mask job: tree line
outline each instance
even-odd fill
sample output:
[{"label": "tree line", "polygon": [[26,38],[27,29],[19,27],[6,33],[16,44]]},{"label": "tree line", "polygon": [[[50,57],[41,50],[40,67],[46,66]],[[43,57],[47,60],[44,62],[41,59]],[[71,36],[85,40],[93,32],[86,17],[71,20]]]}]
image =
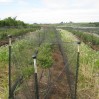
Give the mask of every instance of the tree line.
[{"label": "tree line", "polygon": [[90,22],[92,23],[88,23],[94,26],[95,27],[99,27],[99,22]]},{"label": "tree line", "polygon": [[10,27],[8,28],[12,27],[10,28],[15,27],[26,27],[24,28],[29,27],[39,27],[39,25],[37,24],[33,25],[35,24],[29,24],[22,22],[24,21],[16,20],[17,17],[11,18],[13,17],[9,17],[7,18],[6,18],[2,20],[0,20],[0,27]]},{"label": "tree line", "polygon": [[11,26],[23,26],[23,27],[28,25],[22,21],[18,20],[17,21],[15,16],[14,18],[9,17],[7,18],[6,18],[2,20],[0,20],[0,27]]}]

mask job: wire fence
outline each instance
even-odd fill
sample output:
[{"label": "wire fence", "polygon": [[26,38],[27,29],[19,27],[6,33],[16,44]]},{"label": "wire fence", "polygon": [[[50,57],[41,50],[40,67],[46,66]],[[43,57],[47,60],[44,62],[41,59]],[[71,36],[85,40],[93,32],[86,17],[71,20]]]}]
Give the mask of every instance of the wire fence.
[{"label": "wire fence", "polygon": [[[77,50],[77,46],[80,45],[76,43],[78,42],[66,42],[62,41],[61,36],[61,34],[53,27],[42,27],[44,28],[39,31],[38,31],[35,33],[31,33],[25,37],[17,41],[14,44],[10,45],[9,43],[9,65],[10,69],[9,74],[11,76],[9,80],[10,87],[9,88],[9,99],[62,99],[60,98],[67,99],[77,99],[77,81],[78,77],[79,59],[79,53]],[[32,56],[33,52],[34,54],[32,58]],[[38,66],[38,70],[37,68]]]}]

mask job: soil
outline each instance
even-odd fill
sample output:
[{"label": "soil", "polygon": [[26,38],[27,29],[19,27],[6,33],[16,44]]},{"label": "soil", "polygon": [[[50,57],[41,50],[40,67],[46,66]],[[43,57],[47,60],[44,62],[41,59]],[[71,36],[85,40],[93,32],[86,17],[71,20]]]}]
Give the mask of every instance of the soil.
[{"label": "soil", "polygon": [[[53,59],[54,61],[53,66],[49,69],[38,69],[38,74],[39,90],[39,99],[70,99],[70,95],[69,88],[67,81],[66,74],[64,70],[64,64],[62,56],[58,48],[55,48],[52,54]],[[19,93],[18,91],[17,96],[15,99],[35,99],[34,91],[33,87],[34,89],[33,85],[34,86],[33,76],[31,76],[31,77],[27,82],[29,89],[25,89],[25,87],[22,91],[22,92]],[[30,97],[28,91],[30,88],[30,92],[32,96],[33,97]],[[49,80],[48,78],[49,76]]]},{"label": "soil", "polygon": [[[59,50],[57,48],[53,54],[53,58],[54,62],[53,66],[51,70],[52,76],[51,74],[52,79],[52,83],[54,83],[53,87],[52,85],[52,91],[51,89],[50,94],[47,99],[70,99],[69,87],[67,81],[66,75],[64,69],[64,64],[62,56]],[[59,78],[56,82],[56,79],[58,76],[59,75],[61,76]]]},{"label": "soil", "polygon": [[[3,39],[5,40],[0,40],[0,46],[3,46],[8,44],[9,42],[9,40],[7,39]],[[16,38],[14,36],[12,39],[12,42],[14,42]]]},{"label": "soil", "polygon": [[99,45],[93,45],[90,47],[94,50],[99,51]]}]

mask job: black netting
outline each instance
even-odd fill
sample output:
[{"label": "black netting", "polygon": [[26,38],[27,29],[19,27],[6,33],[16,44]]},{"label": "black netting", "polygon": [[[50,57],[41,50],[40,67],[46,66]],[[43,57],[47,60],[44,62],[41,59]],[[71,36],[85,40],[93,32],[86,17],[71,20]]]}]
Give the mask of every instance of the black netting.
[{"label": "black netting", "polygon": [[62,40],[60,32],[59,32],[53,27],[43,27],[41,30],[34,33],[31,33],[27,35],[21,39],[15,42],[12,46],[12,61],[11,59],[12,65],[11,73],[12,83],[12,89],[16,82],[18,82],[13,93],[14,99],[35,99],[35,88],[34,71],[32,55],[35,51],[38,51],[37,57],[38,75],[37,73],[38,78],[39,98],[42,99],[75,99],[75,95],[77,79],[77,42],[65,42]]}]

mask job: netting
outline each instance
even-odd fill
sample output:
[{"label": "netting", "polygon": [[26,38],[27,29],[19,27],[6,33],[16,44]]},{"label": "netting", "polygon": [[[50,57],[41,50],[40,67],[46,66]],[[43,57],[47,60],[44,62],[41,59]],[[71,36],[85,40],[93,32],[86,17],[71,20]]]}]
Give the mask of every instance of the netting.
[{"label": "netting", "polygon": [[[32,80],[34,79],[30,76],[33,75],[33,70],[34,72],[33,66],[33,62],[32,55],[35,50],[35,48],[37,48],[39,46],[37,42],[38,40],[37,36],[35,35],[38,35],[39,32],[35,33],[31,33],[25,37],[21,38],[21,40],[18,39],[18,42],[17,40],[15,45],[15,42],[12,46],[12,58],[11,56],[12,60],[11,58],[12,63],[11,74],[12,78],[11,76],[12,80],[12,87],[14,86],[17,81],[18,83],[17,82],[18,86],[16,86],[14,93],[14,97],[15,99],[19,99],[19,98],[23,99],[24,96],[24,99],[32,99],[33,97],[33,93],[30,87],[34,87],[32,85],[30,86],[28,81],[32,79]],[[29,81],[32,82],[34,81]]]},{"label": "netting", "polygon": [[58,40],[59,48],[61,53],[63,57],[65,67],[65,71],[67,79],[67,81],[69,86],[70,96],[71,99],[76,99],[76,89],[77,85],[76,87],[77,81],[78,69],[77,69],[79,64],[78,64],[77,60],[78,62],[77,58],[78,58],[77,54],[78,56],[77,50],[77,46],[78,46],[76,41],[74,42],[65,42],[61,39],[60,38],[59,39],[60,35],[57,31],[57,35],[56,33]]},{"label": "netting", "polygon": [[38,75],[37,73],[38,78],[39,98],[42,99],[62,99],[60,98],[69,99],[75,99],[76,84],[77,72],[77,42],[64,42],[62,39],[60,32],[56,32],[58,31],[53,27],[44,27],[41,30],[34,33],[30,33],[30,34],[15,42],[12,46],[12,54],[11,52],[12,57],[11,61],[12,63],[11,73],[12,83],[13,95],[13,99],[35,99],[35,86],[34,71],[32,55],[35,51],[36,49],[38,52],[37,57]]}]

